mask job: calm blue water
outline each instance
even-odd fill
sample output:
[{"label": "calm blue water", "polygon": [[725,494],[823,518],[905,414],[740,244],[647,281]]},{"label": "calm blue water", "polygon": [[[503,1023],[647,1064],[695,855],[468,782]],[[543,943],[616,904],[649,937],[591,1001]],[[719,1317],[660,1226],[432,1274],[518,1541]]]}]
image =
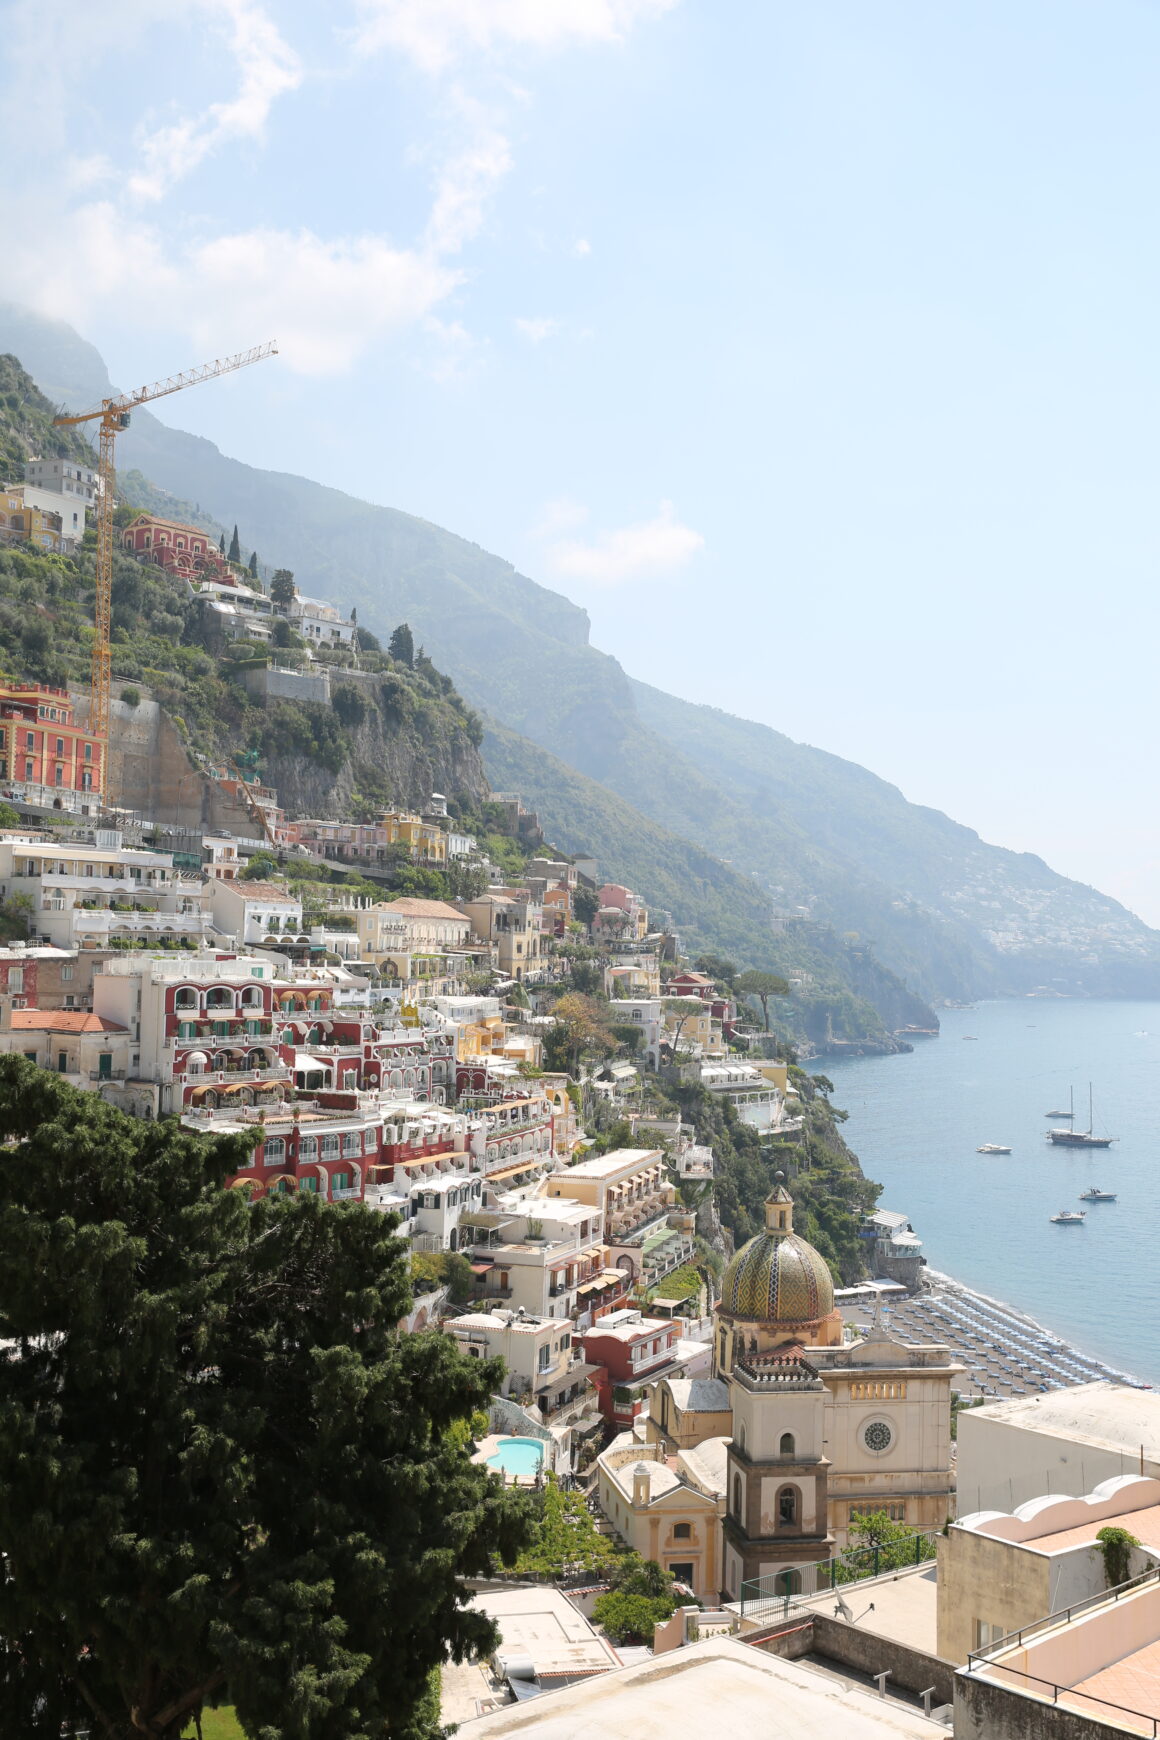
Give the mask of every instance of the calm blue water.
[{"label": "calm blue water", "polygon": [[[882,1058],[820,1059],[806,1066],[835,1082],[834,1103],[851,1114],[843,1132],[870,1177],[884,1184],[881,1207],[909,1213],[929,1263],[972,1287],[1024,1310],[1077,1346],[1152,1383],[1160,1382],[1160,1002],[1082,1002],[1026,999],[942,1012],[942,1034],[938,1039],[916,1039],[912,1055]],[[1087,1129],[1088,1079],[1095,1085],[1095,1132],[1119,1137],[1108,1151],[1069,1151],[1046,1143],[1047,1110],[1067,1107],[1069,1085],[1075,1087],[1076,1129]],[[1088,1209],[1083,1227],[1050,1225],[1049,1216],[1063,1206]],[[1081,1204],[1078,1195],[1091,1183],[1120,1193],[1116,1204]],[[979,1156],[974,1149],[984,1141],[1011,1145],[1011,1156]]]},{"label": "calm blue water", "polygon": [[508,1437],[500,1441],[494,1454],[487,1459],[487,1466],[501,1469],[509,1475],[534,1476],[539,1472],[543,1457],[543,1447],[539,1440],[520,1437]]}]

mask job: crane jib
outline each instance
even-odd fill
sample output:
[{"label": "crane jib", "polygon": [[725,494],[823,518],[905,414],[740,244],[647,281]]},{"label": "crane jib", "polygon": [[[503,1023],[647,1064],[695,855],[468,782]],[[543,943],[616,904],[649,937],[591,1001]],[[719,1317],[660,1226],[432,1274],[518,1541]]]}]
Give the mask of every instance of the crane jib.
[{"label": "crane jib", "polygon": [[247,366],[278,353],[277,342],[271,341],[232,356],[221,358],[127,394],[103,400],[101,407],[86,413],[54,417],[56,426],[74,426],[95,419],[100,419],[99,493],[96,516],[97,543],[93,649],[91,671],[90,730],[98,742],[100,790],[106,805],[110,800],[108,759],[111,674],[111,597],[115,469],[114,454],[116,434],[130,426],[130,408]]}]

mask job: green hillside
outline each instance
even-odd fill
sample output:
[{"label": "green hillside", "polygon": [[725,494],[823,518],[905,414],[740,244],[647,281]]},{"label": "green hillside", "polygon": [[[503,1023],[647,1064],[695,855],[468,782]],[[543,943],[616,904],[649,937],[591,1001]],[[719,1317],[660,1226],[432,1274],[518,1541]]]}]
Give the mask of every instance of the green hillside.
[{"label": "green hillside", "polygon": [[[140,411],[120,444],[122,462],[174,497],[194,502],[223,525],[242,524],[245,543],[292,566],[303,589],[358,608],[359,620],[381,634],[404,618],[472,704],[550,753],[535,801],[547,813],[551,780],[563,808],[569,770],[598,782],[633,808],[638,840],[658,839],[641,828],[645,819],[759,884],[772,905],[850,937],[927,998],[957,1000],[1038,988],[1092,995],[1160,994],[1160,937],[1114,901],[1055,874],[1037,858],[996,848],[940,813],[907,803],[901,793],[863,768],[712,708],[694,706],[630,680],[616,661],[589,645],[586,613],[477,546],[415,517],[286,474],[261,471],[225,457],[208,441],[182,434]],[[88,405],[109,389],[101,358],[72,331],[14,308],[0,308],[0,345],[16,350],[54,397]],[[733,881],[722,895],[722,925],[748,927],[754,896]],[[642,887],[665,884],[664,852],[637,878]]]}]

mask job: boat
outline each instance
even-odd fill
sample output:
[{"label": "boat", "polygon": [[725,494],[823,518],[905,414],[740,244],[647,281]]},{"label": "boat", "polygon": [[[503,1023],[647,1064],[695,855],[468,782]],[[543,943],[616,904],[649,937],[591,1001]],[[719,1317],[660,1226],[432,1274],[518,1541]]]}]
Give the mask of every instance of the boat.
[{"label": "boat", "polygon": [[972,1035],[964,1035],[961,1036],[963,1041],[968,1041],[977,1042],[978,1036]]},{"label": "boat", "polygon": [[1093,1129],[1092,1100],[1092,1088],[1089,1082],[1089,1125],[1087,1131],[1078,1131],[1068,1128],[1051,1128],[1047,1133],[1048,1140],[1055,1145],[1082,1148],[1108,1148],[1116,1138],[1095,1135]]},{"label": "boat", "polygon": [[1081,1194],[1079,1199],[1083,1201],[1102,1202],[1113,1202],[1117,1201],[1116,1193],[1107,1192],[1092,1184],[1086,1191]]},{"label": "boat", "polygon": [[1009,1146],[993,1143],[985,1143],[977,1148],[976,1152],[980,1154],[997,1155],[1011,1154],[1012,1150]]},{"label": "boat", "polygon": [[1066,1209],[1062,1209],[1050,1218],[1052,1224],[1083,1224],[1086,1217],[1085,1211],[1078,1211]]}]

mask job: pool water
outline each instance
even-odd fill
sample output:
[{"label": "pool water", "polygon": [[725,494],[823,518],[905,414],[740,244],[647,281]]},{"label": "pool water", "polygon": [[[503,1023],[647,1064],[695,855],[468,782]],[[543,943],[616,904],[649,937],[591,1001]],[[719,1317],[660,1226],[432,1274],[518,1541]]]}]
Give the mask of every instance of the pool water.
[{"label": "pool water", "polygon": [[495,1452],[488,1459],[488,1466],[500,1469],[507,1475],[533,1477],[540,1472],[543,1459],[543,1446],[539,1440],[514,1436],[501,1439]]}]

